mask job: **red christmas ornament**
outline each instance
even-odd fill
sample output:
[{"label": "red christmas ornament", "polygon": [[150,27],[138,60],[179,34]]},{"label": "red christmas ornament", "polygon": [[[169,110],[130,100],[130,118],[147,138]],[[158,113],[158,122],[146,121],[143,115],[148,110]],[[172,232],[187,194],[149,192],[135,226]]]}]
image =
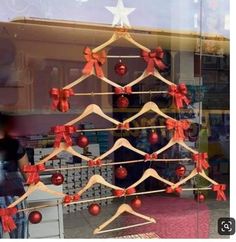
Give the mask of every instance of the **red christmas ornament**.
[{"label": "red christmas ornament", "polygon": [[64,176],[60,173],[55,173],[51,176],[51,180],[52,184],[57,185],[55,186],[61,185],[64,181]]},{"label": "red christmas ornament", "polygon": [[88,140],[87,136],[84,135],[80,135],[78,138],[78,142],[77,143],[79,147],[84,148],[89,144],[89,140]]},{"label": "red christmas ornament", "polygon": [[183,177],[185,175],[186,171],[186,167],[183,165],[179,165],[175,168],[175,172],[178,177]]},{"label": "red christmas ornament", "polygon": [[41,222],[42,218],[42,214],[38,211],[32,211],[32,213],[31,211],[28,217],[28,218],[30,222],[30,223],[35,224],[37,224]]},{"label": "red christmas ornament", "polygon": [[121,166],[117,168],[115,172],[115,176],[119,179],[125,179],[126,178],[128,173],[127,174],[127,169],[124,167]]},{"label": "red christmas ornament", "polygon": [[200,203],[205,201],[205,197],[204,194],[200,193],[195,195],[195,199],[197,202],[201,202]]},{"label": "red christmas ornament", "polygon": [[142,203],[141,199],[140,199],[137,197],[131,200],[131,207],[135,209],[136,208],[137,209],[141,207]]},{"label": "red christmas ornament", "polygon": [[101,208],[98,204],[94,203],[95,204],[91,204],[88,208],[89,213],[94,216],[96,216],[100,213],[101,209]]},{"label": "red christmas ornament", "polygon": [[121,96],[117,99],[117,104],[118,108],[127,108],[129,105],[129,100],[126,96],[125,98],[123,95]]},{"label": "red christmas ornament", "polygon": [[152,144],[156,144],[157,143],[159,139],[158,134],[154,131],[152,131],[149,136],[148,139],[149,143]]},{"label": "red christmas ornament", "polygon": [[128,69],[127,70],[127,66],[125,64],[120,61],[115,65],[114,69],[117,75],[118,74],[120,76],[122,76],[126,74]]}]

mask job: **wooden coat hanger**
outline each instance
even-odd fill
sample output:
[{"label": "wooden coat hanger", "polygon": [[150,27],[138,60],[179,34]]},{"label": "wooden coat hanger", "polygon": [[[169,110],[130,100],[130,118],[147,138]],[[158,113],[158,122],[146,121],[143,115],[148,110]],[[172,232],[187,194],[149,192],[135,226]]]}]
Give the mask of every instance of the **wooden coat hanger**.
[{"label": "wooden coat hanger", "polygon": [[151,102],[147,102],[138,113],[127,119],[122,122],[124,123],[128,123],[132,121],[142,115],[148,112],[148,111],[152,111],[163,117],[167,119],[169,119],[176,120],[174,119],[162,112],[158,106],[153,102],[149,101]]},{"label": "wooden coat hanger", "polygon": [[150,177],[152,177],[164,183],[170,185],[168,186],[172,186],[175,184],[161,177],[154,169],[150,168],[148,168],[143,174],[141,178],[133,184],[131,185],[127,188],[126,189],[132,188],[135,187],[141,183],[145,180]]},{"label": "wooden coat hanger", "polygon": [[172,85],[176,86],[177,85],[172,82],[166,79],[162,76],[161,75],[157,69],[155,67],[154,72],[153,76],[154,76],[163,82],[170,86]]},{"label": "wooden coat hanger", "polygon": [[77,194],[81,195],[87,190],[95,184],[97,184],[98,183],[110,188],[117,190],[123,190],[123,188],[113,185],[107,182],[102,176],[98,175],[93,175],[89,180],[85,187],[80,190]]},{"label": "wooden coat hanger", "polygon": [[155,152],[154,153],[158,155],[159,154],[163,152],[171,147],[176,144],[178,144],[185,148],[185,149],[190,151],[190,152],[195,154],[199,153],[195,150],[194,150],[188,146],[182,141],[174,141],[172,137],[171,140],[163,147],[157,151]]},{"label": "wooden coat hanger", "polygon": [[64,151],[65,151],[84,160],[88,161],[91,160],[91,159],[81,154],[74,150],[71,146],[67,146],[67,144],[62,142],[61,143],[59,148],[54,148],[54,150],[47,156],[43,159],[35,163],[35,165],[40,164],[42,164],[46,162],[58,154]]},{"label": "wooden coat hanger", "polygon": [[93,53],[96,53],[102,50],[106,47],[108,46],[117,40],[121,38],[123,38],[125,39],[140,49],[141,49],[145,51],[150,52],[150,49],[149,49],[144,46],[140,44],[132,38],[132,36],[126,31],[115,31],[110,39],[97,47],[92,50]]},{"label": "wooden coat hanger", "polygon": [[144,156],[146,155],[146,153],[132,146],[128,140],[124,138],[119,138],[115,143],[111,149],[110,149],[102,155],[96,158],[97,161],[97,159],[101,159],[101,160],[108,156],[109,154],[113,153],[113,152],[121,147],[124,147],[141,155]]},{"label": "wooden coat hanger", "polygon": [[91,104],[87,106],[81,115],[78,115],[80,116],[76,118],[65,124],[66,125],[72,125],[76,123],[86,117],[93,113],[94,113],[115,124],[116,125],[120,124],[120,122],[106,115],[101,109],[98,105],[94,104]]},{"label": "wooden coat hanger", "polygon": [[[135,227],[145,225],[145,224],[156,223],[156,221],[155,219],[144,215],[136,212],[127,204],[122,204],[118,209],[114,215],[112,217],[97,228],[95,229],[93,233],[96,234],[109,232],[119,230],[123,230],[123,229]],[[148,222],[142,223],[141,223],[124,227],[117,228],[108,230],[102,230],[106,227],[111,223],[118,217],[122,214],[124,214],[122,213],[126,212],[143,219],[147,221]]]},{"label": "wooden coat hanger", "polygon": [[16,206],[18,204],[25,199],[31,194],[35,191],[37,190],[41,190],[42,191],[53,195],[58,196],[64,197],[66,194],[60,192],[54,191],[48,188],[45,184],[40,181],[36,184],[31,184],[26,192],[20,197],[15,201],[8,206],[8,208]]}]

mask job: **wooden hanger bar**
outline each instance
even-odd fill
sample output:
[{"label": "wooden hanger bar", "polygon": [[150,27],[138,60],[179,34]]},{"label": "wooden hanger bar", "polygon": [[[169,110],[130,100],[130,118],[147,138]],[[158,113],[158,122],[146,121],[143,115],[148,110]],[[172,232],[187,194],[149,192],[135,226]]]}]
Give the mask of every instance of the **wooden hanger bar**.
[{"label": "wooden hanger bar", "polygon": [[[122,204],[117,210],[115,214],[112,217],[97,228],[94,230],[94,234],[102,233],[102,230],[111,223],[118,217],[125,212],[127,212],[135,216],[143,219],[149,222],[150,223],[156,223],[156,221],[155,219],[144,215],[136,212],[127,204]],[[115,228],[115,230],[109,230],[109,232],[117,230],[119,228]],[[139,225],[137,224],[135,225],[132,226],[135,227]],[[120,230],[123,228],[121,227],[119,230]],[[142,225],[141,223],[140,225]]]},{"label": "wooden hanger bar", "polygon": [[[141,159],[139,160],[121,161],[117,162],[105,163],[101,164],[101,168],[103,166],[110,166],[119,165],[130,164],[135,163],[144,162],[144,159]],[[55,168],[51,168],[44,170],[44,172],[53,171],[73,170],[80,169],[91,168],[88,166],[77,166],[75,167],[65,167]],[[152,159],[152,161],[166,162],[171,161],[169,162],[185,161],[189,161],[193,159],[187,158],[181,158],[179,159]]]},{"label": "wooden hanger bar", "polygon": [[166,79],[162,76],[161,75],[157,69],[155,67],[154,71],[154,75],[152,76],[154,76],[163,82],[170,86],[172,85],[176,86],[177,85],[172,82]]},{"label": "wooden hanger bar", "polygon": [[153,223],[153,222],[148,221],[146,222],[140,223],[132,225],[126,226],[121,227],[107,230],[100,231],[93,234],[100,234],[110,232],[122,230],[130,228],[138,227],[141,226]]},{"label": "wooden hanger bar", "polygon": [[[114,131],[121,130],[117,127],[115,128],[109,128],[93,129],[83,129],[75,131],[80,133],[83,132],[91,132],[106,131]],[[132,130],[139,130],[154,129],[159,129],[166,128],[166,126],[148,126],[146,127],[130,127],[129,130],[125,130],[127,131]]]},{"label": "wooden hanger bar", "polygon": [[150,49],[149,49],[135,41],[132,37],[128,32],[123,32],[118,31],[114,32],[110,39],[97,47],[92,50],[93,53],[96,53],[102,50],[106,47],[108,46],[117,40],[121,38],[127,39],[126,40],[134,45],[140,49],[144,50],[145,51],[150,52]]},{"label": "wooden hanger bar", "polygon": [[107,58],[123,58],[127,59],[132,58],[143,58],[139,55],[107,55]]},{"label": "wooden hanger bar", "polygon": [[[118,95],[114,92],[103,92],[99,93],[95,92],[90,92],[92,93],[75,93],[74,96],[98,96],[113,95]],[[136,92],[132,92],[131,95],[134,94],[132,95],[141,94],[166,94],[169,92],[165,91],[138,91]]]},{"label": "wooden hanger bar", "polygon": [[73,125],[93,113],[98,115],[103,118],[109,121],[110,122],[115,123],[113,124],[117,125],[121,123],[116,120],[106,115],[98,105],[94,104],[91,104],[87,106],[81,115],[80,115],[76,118],[65,124],[66,125]]},{"label": "wooden hanger bar", "polygon": [[153,102],[149,101],[151,102],[147,102],[138,113],[127,119],[122,122],[125,123],[129,123],[140,116],[150,111],[152,111],[161,116],[167,119],[169,119],[176,120],[162,112],[158,106]]},{"label": "wooden hanger bar", "polygon": [[147,155],[146,154],[146,153],[132,146],[127,139],[123,138],[121,138],[117,140],[111,149],[110,149],[102,155],[95,159],[99,159],[102,160],[110,154],[112,153],[121,147],[124,147],[130,150],[143,156]]}]

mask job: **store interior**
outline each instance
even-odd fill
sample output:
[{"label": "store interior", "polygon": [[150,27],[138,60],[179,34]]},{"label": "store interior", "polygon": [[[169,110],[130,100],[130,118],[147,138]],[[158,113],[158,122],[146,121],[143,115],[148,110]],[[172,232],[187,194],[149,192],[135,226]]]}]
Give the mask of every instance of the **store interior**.
[{"label": "store interior", "polygon": [[[70,96],[69,111],[51,110],[52,100],[49,93],[52,88],[62,88],[80,77],[85,64],[84,48],[88,47],[92,49],[105,43],[118,29],[107,25],[65,21],[58,21],[24,17],[8,22],[0,22],[0,111],[10,113],[14,118],[13,136],[18,138],[26,148],[28,157],[32,166],[52,152],[55,139],[53,127],[66,124],[80,115],[89,104],[97,104],[106,115],[121,122],[134,115],[148,102],[154,102],[166,114],[176,119],[187,119],[192,123],[185,133],[187,146],[200,152],[207,152],[209,167],[206,172],[209,177],[220,184],[226,184],[226,201],[216,201],[216,193],[210,189],[198,190],[203,187],[209,187],[210,183],[201,177],[197,176],[183,184],[184,191],[180,193],[169,193],[162,192],[138,195],[143,205],[136,211],[154,216],[157,222],[139,227],[98,234],[94,234],[94,230],[110,218],[121,204],[131,204],[135,196],[113,197],[112,190],[99,184],[88,190],[79,201],[71,204],[62,204],[60,198],[39,190],[27,198],[28,207],[38,207],[43,217],[41,223],[29,225],[30,238],[141,238],[141,234],[147,238],[229,238],[218,233],[217,226],[218,218],[229,217],[229,173],[230,169],[229,152],[229,39],[223,36],[187,31],[177,32],[160,29],[140,28],[127,30],[135,41],[152,50],[160,46],[164,51],[163,61],[166,65],[165,69],[160,71],[161,76],[176,84],[185,83],[188,89],[188,97],[191,102],[182,109],[177,111],[172,98],[166,91],[168,86],[153,76],[148,76],[132,87],[132,91],[143,94],[107,95],[98,95],[98,93],[111,93],[115,88],[93,75],[73,87],[74,93],[87,94]],[[49,171],[42,172],[40,176],[43,183],[52,189],[67,194],[73,194],[85,186],[92,175],[99,174],[107,181],[119,187],[126,188],[138,180],[149,167],[156,170],[160,176],[172,182],[177,182],[187,176],[195,167],[193,160],[183,160],[192,153],[177,144],[158,156],[159,162],[152,161],[124,164],[127,174],[124,179],[120,179],[117,171],[122,165],[88,167],[84,169],[78,167],[87,164],[84,160],[64,152],[45,163]],[[164,129],[140,129],[136,127],[164,126],[165,119],[154,112],[147,112],[131,122],[129,126],[138,129],[126,130],[112,130],[113,124],[107,120],[93,113],[75,124],[79,131],[72,136],[73,143],[72,147],[81,154],[92,159],[103,154],[111,148],[118,139],[125,138],[133,146],[146,153],[151,154],[166,145],[170,139],[170,133]],[[140,50],[130,42],[121,38],[106,47],[107,59],[102,68],[105,76],[122,86],[127,85],[142,74],[146,66],[144,58],[126,58],[121,56],[140,56]],[[123,146],[104,158],[105,163],[118,162],[143,159],[140,155]],[[137,193],[166,189],[166,184],[153,178],[149,178],[135,188]],[[127,215],[119,218],[106,228],[128,227],[141,219]],[[58,186],[51,184],[51,177],[56,171],[64,175],[64,183]],[[99,204],[101,211],[97,216],[91,215],[88,208],[93,203]],[[84,148],[78,146],[78,135],[85,135],[89,140],[89,144]],[[116,74],[116,66],[122,62],[127,68],[127,73],[122,76]],[[149,143],[149,139],[153,131],[158,137],[158,141]],[[130,103],[127,107],[121,108],[120,96]],[[177,174],[177,167],[186,168],[184,176]],[[203,201],[196,199],[199,194],[203,195]],[[63,167],[70,168],[66,170],[59,170]],[[175,160],[166,162],[166,158]]]}]

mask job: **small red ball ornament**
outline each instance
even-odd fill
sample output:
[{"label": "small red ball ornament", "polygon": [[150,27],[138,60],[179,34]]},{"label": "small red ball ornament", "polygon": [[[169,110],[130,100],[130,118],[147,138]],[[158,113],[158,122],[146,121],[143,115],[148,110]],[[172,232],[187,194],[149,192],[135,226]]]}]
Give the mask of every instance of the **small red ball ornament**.
[{"label": "small red ball ornament", "polygon": [[117,99],[117,104],[118,108],[127,108],[129,105],[129,100],[126,96],[125,98],[123,95],[121,96]]},{"label": "small red ball ornament", "polygon": [[117,197],[120,197],[124,195],[124,190],[113,190],[113,195]]},{"label": "small red ball ornament", "polygon": [[186,171],[186,167],[183,165],[179,165],[175,168],[175,172],[178,177],[183,177],[185,175]]},{"label": "small red ball ornament", "polygon": [[79,147],[84,148],[89,144],[89,138],[88,140],[87,136],[83,135],[80,135],[78,138],[78,142],[77,143]]},{"label": "small red ball ornament", "polygon": [[38,211],[32,211],[32,213],[31,211],[28,217],[28,218],[30,222],[30,223],[35,224],[37,224],[41,222],[42,218],[42,214]]},{"label": "small red ball ornament", "polygon": [[148,139],[149,143],[152,144],[156,144],[158,142],[159,138],[157,132],[153,131],[152,131],[149,136]]},{"label": "small red ball ornament", "polygon": [[200,203],[205,201],[205,197],[204,194],[200,193],[195,196],[195,200],[198,202],[200,202]]},{"label": "small red ball ornament", "polygon": [[117,75],[122,76],[126,74],[128,69],[127,70],[127,66],[123,63],[120,61],[115,65],[114,69]]},{"label": "small red ball ornament", "polygon": [[60,173],[55,173],[51,176],[51,180],[52,184],[57,185],[55,186],[61,185],[64,181],[64,176]]},{"label": "small red ball ornament", "polygon": [[101,209],[101,208],[98,204],[94,203],[96,204],[91,204],[88,208],[89,213],[94,216],[96,216],[100,213]]},{"label": "small red ball ornament", "polygon": [[124,167],[121,166],[117,168],[115,172],[115,176],[119,179],[125,179],[126,178],[128,173],[127,174],[127,169]]},{"label": "small red ball ornament", "polygon": [[136,208],[137,209],[141,207],[142,203],[141,199],[140,199],[137,197],[131,200],[131,207],[135,209]]}]

